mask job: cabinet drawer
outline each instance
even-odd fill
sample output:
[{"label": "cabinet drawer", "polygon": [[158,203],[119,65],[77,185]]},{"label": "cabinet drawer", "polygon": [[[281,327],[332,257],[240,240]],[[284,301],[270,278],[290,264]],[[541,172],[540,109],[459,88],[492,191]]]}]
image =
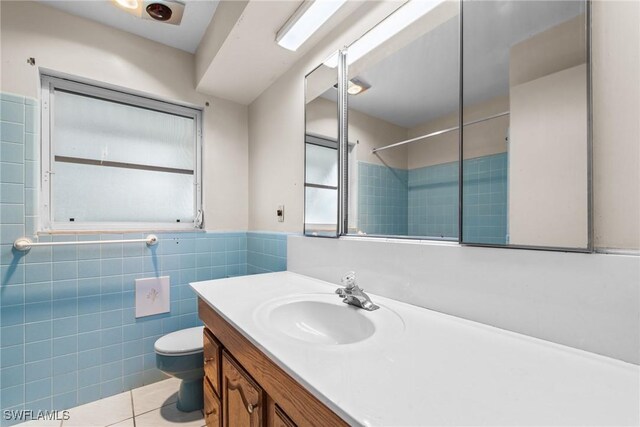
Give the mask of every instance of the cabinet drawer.
[{"label": "cabinet drawer", "polygon": [[209,380],[213,389],[219,398],[221,397],[220,388],[221,356],[221,345],[213,336],[209,330],[205,328],[204,331],[203,343],[204,351],[204,369],[205,375]]},{"label": "cabinet drawer", "polygon": [[204,412],[205,422],[207,427],[222,427],[222,416],[220,400],[214,391],[212,385],[206,377],[204,380]]}]

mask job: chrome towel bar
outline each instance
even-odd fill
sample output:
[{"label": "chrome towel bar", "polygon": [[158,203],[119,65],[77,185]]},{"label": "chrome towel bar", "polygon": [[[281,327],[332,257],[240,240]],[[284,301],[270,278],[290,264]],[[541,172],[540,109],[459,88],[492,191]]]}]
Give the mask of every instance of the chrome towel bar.
[{"label": "chrome towel bar", "polygon": [[95,241],[78,241],[56,242],[33,242],[29,237],[22,237],[15,240],[13,245],[16,250],[21,251],[27,251],[33,247],[42,246],[55,246],[78,245],[101,244],[131,243],[145,242],[148,246],[152,246],[158,244],[158,239],[156,235],[151,234],[142,239],[107,240]]}]

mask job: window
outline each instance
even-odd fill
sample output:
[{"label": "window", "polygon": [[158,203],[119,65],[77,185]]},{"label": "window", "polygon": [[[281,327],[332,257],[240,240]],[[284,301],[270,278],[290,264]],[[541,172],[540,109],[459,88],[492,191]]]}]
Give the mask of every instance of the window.
[{"label": "window", "polygon": [[335,236],[337,231],[338,181],[338,163],[337,142],[323,137],[307,134],[305,154],[306,158],[305,185],[305,234],[328,236]]},{"label": "window", "polygon": [[42,167],[41,228],[46,230],[173,229],[185,229],[200,225],[201,211],[201,111],[160,101],[54,77],[42,76]]}]

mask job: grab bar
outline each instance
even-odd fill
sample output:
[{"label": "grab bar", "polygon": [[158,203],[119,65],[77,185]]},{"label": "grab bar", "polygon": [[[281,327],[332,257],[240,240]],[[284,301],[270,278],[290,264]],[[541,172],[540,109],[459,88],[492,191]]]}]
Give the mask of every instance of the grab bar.
[{"label": "grab bar", "polygon": [[130,243],[134,243],[145,242],[149,246],[153,246],[158,243],[158,239],[156,235],[151,234],[142,239],[107,240],[95,241],[78,241],[56,242],[33,242],[29,237],[22,237],[15,240],[13,246],[17,251],[27,251],[33,247],[42,246],[55,246],[78,245],[101,244]]},{"label": "grab bar", "polygon": [[[396,143],[381,147],[372,149],[370,153],[374,154],[380,151],[404,145],[446,133],[454,131],[459,129],[459,125],[454,127],[448,128],[437,131],[424,135],[413,138]],[[490,116],[469,122],[463,124],[463,126],[467,126],[479,123],[501,117],[511,114],[507,111]]]}]

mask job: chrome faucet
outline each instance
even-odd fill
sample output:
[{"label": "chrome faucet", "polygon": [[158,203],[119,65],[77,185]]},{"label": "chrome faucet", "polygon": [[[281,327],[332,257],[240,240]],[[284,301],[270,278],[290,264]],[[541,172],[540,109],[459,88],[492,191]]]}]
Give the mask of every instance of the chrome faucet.
[{"label": "chrome faucet", "polygon": [[379,308],[379,306],[374,304],[364,290],[357,286],[355,272],[352,271],[345,274],[341,280],[341,284],[345,287],[336,289],[335,293],[342,297],[344,303],[358,307],[369,311],[373,311]]}]

